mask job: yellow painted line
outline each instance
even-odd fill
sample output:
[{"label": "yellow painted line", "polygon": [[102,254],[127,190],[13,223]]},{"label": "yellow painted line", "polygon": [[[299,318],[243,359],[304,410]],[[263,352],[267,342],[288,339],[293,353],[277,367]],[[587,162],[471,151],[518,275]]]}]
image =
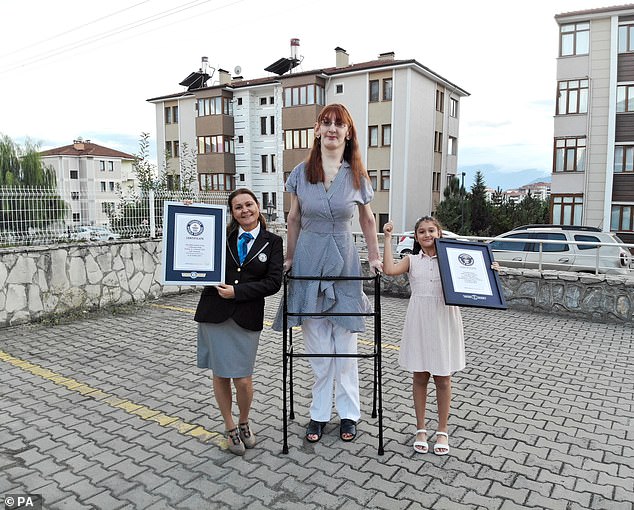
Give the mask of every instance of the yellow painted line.
[{"label": "yellow painted line", "polygon": [[[167,305],[156,304],[152,304],[154,307],[177,311],[189,313],[195,313],[195,309],[178,307]],[[397,345],[389,343],[381,343],[382,349],[385,349],[399,351],[400,347]],[[363,339],[359,339],[358,342],[359,344],[373,346],[375,342]],[[264,325],[268,327],[272,327],[272,322],[268,321],[264,321]],[[299,330],[299,327],[293,327],[294,330]]]},{"label": "yellow painted line", "polygon": [[205,443],[212,443],[223,449],[228,449],[227,441],[222,434],[207,430],[198,425],[185,422],[177,417],[167,415],[157,410],[121,398],[85,384],[71,378],[63,376],[43,367],[15,357],[5,352],[0,349],[0,360],[18,368],[61,386],[65,387],[71,391],[87,396],[95,400],[121,410],[147,421],[153,421],[166,428],[174,428],[181,434],[195,438]]}]

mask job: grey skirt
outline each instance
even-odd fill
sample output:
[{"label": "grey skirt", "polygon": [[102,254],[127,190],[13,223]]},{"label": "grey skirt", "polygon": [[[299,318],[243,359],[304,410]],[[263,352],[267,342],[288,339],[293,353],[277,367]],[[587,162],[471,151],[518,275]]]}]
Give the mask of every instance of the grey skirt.
[{"label": "grey skirt", "polygon": [[227,378],[236,378],[252,376],[261,331],[253,331],[245,329],[236,324],[231,318],[224,322],[219,324],[209,323],[198,323],[197,346],[197,368],[210,368],[215,376]]}]

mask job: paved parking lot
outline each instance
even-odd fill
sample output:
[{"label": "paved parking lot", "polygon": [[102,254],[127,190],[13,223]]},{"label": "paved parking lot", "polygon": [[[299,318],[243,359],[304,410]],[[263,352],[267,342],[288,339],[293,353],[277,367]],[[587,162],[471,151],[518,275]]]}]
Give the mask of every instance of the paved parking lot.
[{"label": "paved parking lot", "polygon": [[[305,359],[295,360],[295,420],[290,422],[289,454],[282,454],[282,336],[265,326],[257,359],[252,422],[260,443],[241,458],[226,452],[222,422],[214,404],[208,372],[195,368],[195,324],[191,316],[199,295],[195,293],[165,298],[134,309],[86,315],[64,323],[0,329],[0,495],[26,493],[43,495],[45,509],[179,508],[328,509],[383,508],[387,509],[536,508],[561,509],[634,509],[634,411],[633,328],[624,325],[595,323],[523,312],[464,309],[468,367],[453,378],[454,395],[450,429],[451,453],[448,457],[415,454],[411,446],[415,425],[409,375],[397,367],[400,331],[407,300],[383,297],[383,359],[385,455],[377,455],[377,420],[370,416],[372,401],[372,361],[360,360],[362,412],[359,437],[352,443],[340,442],[335,418],[318,444],[303,441],[312,379]],[[372,331],[360,336],[361,349],[369,351],[373,336]],[[432,392],[429,430],[436,429],[435,398]],[[269,326],[278,301],[278,295],[266,304]],[[296,346],[301,346],[301,334],[295,333]]]}]

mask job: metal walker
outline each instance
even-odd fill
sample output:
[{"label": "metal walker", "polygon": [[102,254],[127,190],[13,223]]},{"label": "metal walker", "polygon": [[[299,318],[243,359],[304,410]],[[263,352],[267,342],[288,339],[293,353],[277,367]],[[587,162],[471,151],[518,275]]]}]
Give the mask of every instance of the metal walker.
[{"label": "metal walker", "polygon": [[[285,273],[283,281],[283,447],[282,454],[288,454],[288,418],[294,419],[293,380],[293,358],[328,357],[343,357],[370,358],[374,359],[373,384],[373,403],[372,418],[378,418],[379,435],[378,440],[378,455],[384,455],[383,439],[382,396],[381,332],[380,279],[379,272],[374,276],[319,277],[309,276],[295,276]],[[288,327],[288,316],[307,317],[354,316],[374,316],[374,335],[373,352],[369,354],[322,354],[294,353],[292,334],[292,328]],[[324,280],[328,281],[341,280],[374,280],[374,311],[369,313],[317,313],[311,312],[305,313],[289,312],[287,308],[288,280]],[[290,393],[290,414],[287,404],[287,386]]]}]

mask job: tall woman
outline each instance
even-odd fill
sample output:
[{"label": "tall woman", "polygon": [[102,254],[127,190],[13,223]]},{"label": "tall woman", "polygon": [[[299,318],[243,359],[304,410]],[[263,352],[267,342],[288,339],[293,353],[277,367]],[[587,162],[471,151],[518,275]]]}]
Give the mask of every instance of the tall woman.
[{"label": "tall woman", "polygon": [[[374,215],[369,204],[373,197],[373,189],[362,161],[353,120],[347,109],[342,104],[330,104],[321,111],[315,124],[315,140],[307,160],[296,167],[287,178],[286,188],[290,195],[290,208],[287,220],[287,249],[284,264],[286,269],[292,269],[293,276],[360,276],[361,265],[352,234],[352,219],[357,210],[360,225],[367,244],[369,263],[374,268],[381,268]],[[335,405],[340,418],[340,439],[350,441],[357,435],[356,424],[360,417],[357,358],[312,357],[310,361],[315,377],[312,393],[313,399],[305,438],[310,442],[319,441],[324,427],[331,418],[334,381]],[[323,281],[291,280],[288,295],[288,312],[316,312],[367,313],[370,309],[369,301],[363,292],[361,281]],[[365,331],[364,317],[337,316],[324,318],[289,317],[288,327],[301,324],[306,353],[325,354],[357,354],[357,332]],[[281,330],[282,319],[280,310],[273,329]]]},{"label": "tall woman", "polygon": [[[253,192],[241,187],[230,194],[228,204],[232,217],[227,234],[225,283],[215,286],[208,286],[203,290],[195,315],[198,326],[198,368],[212,368],[214,395],[223,418],[230,451],[238,455],[243,455],[246,448],[253,448],[257,442],[249,423],[249,414],[253,397],[252,375],[264,316],[264,298],[277,292],[281,285],[283,262],[283,243],[280,237],[266,230],[266,222],[260,211],[259,203]],[[232,412],[232,381],[235,388],[239,415],[237,427]]]}]

